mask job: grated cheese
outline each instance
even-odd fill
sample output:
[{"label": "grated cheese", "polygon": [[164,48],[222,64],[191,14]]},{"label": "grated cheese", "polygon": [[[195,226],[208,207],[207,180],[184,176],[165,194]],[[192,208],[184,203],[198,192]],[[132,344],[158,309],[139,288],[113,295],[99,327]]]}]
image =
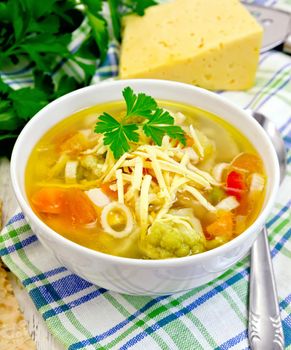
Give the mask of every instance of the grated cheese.
[{"label": "grated cheese", "polygon": [[106,182],[108,182],[111,178],[115,172],[122,164],[124,162],[128,155],[128,153],[124,153],[121,157],[110,170],[105,176],[103,181]]},{"label": "grated cheese", "polygon": [[143,174],[143,162],[142,158],[138,157],[137,156],[134,160],[134,165],[135,165],[134,169],[133,174],[131,177],[131,186],[128,190],[126,194],[126,200],[131,200],[134,196],[138,195],[137,194],[140,190]]},{"label": "grated cheese", "polygon": [[197,163],[199,161],[199,157],[192,147],[186,147],[184,150],[184,152],[188,154],[189,158],[189,160],[195,163]]},{"label": "grated cheese", "polygon": [[112,152],[109,152],[109,150],[106,154],[105,161],[103,165],[101,170],[102,172],[103,173],[104,173],[114,165],[114,158]]},{"label": "grated cheese", "polygon": [[180,163],[182,166],[186,166],[189,162],[190,158],[188,154],[186,153],[184,153],[184,154],[180,162]]},{"label": "grated cheese", "polygon": [[175,124],[182,125],[186,119],[186,117],[183,113],[179,112],[175,113],[174,117],[175,121]]},{"label": "grated cheese", "polygon": [[117,182],[118,201],[119,203],[124,204],[124,194],[123,177],[122,171],[123,170],[119,169],[115,171]]},{"label": "grated cheese", "polygon": [[122,176],[124,181],[126,182],[130,182],[131,184],[132,180],[132,175],[131,174],[127,174],[123,173]]},{"label": "grated cheese", "polygon": [[168,135],[165,135],[162,140],[162,147],[163,149],[167,149],[169,146],[169,141],[170,139]]},{"label": "grated cheese", "polygon": [[165,182],[164,178],[162,174],[161,168],[157,160],[155,152],[152,150],[151,149],[149,155],[152,162],[152,167],[154,171],[156,177],[161,190],[161,193],[167,197],[169,197],[169,193],[166,185]]},{"label": "grated cheese", "polygon": [[216,211],[216,208],[209,202],[206,199],[196,188],[187,185],[187,186],[184,187],[184,190],[192,194],[194,198],[196,198],[207,210],[212,211]]},{"label": "grated cheese", "polygon": [[201,170],[192,164],[189,163],[188,166],[189,169],[195,172],[205,178],[209,183],[213,185],[218,186],[219,184],[210,174],[202,170]]},{"label": "grated cheese", "polygon": [[141,235],[143,235],[146,233],[148,222],[148,216],[149,196],[149,191],[151,183],[152,178],[153,177],[149,175],[145,175],[141,186],[140,202],[139,207],[140,226],[141,228]]},{"label": "grated cheese", "polygon": [[203,158],[204,156],[204,150],[200,142],[196,132],[192,125],[190,125],[190,128],[189,128],[191,136],[194,142],[194,144],[196,147],[199,155]]},{"label": "grated cheese", "polygon": [[164,161],[160,160],[158,161],[160,165],[162,170],[164,170],[179,174],[186,177],[205,188],[207,189],[211,188],[209,183],[205,178],[198,174],[191,171],[184,166],[183,166],[179,163],[174,164]]},{"label": "grated cheese", "polygon": [[169,210],[175,201],[176,197],[176,194],[180,187],[190,181],[187,178],[175,175],[170,190],[170,199],[166,199],[164,204],[163,206],[160,210],[157,215],[157,218],[160,218],[164,216]]},{"label": "grated cheese", "polygon": [[133,177],[132,186],[134,190],[140,190],[143,174],[143,160],[139,157],[138,156],[135,160],[135,168]]}]

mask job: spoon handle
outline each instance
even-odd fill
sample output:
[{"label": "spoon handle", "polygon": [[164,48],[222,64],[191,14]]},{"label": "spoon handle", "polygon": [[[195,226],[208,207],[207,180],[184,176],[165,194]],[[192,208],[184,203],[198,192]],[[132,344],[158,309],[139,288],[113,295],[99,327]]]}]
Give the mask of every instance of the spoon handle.
[{"label": "spoon handle", "polygon": [[270,249],[267,236],[267,228],[264,226],[253,246],[251,253],[250,291],[249,300],[249,337],[250,345],[252,350],[284,350],[284,337],[281,320],[273,269],[270,253]]}]

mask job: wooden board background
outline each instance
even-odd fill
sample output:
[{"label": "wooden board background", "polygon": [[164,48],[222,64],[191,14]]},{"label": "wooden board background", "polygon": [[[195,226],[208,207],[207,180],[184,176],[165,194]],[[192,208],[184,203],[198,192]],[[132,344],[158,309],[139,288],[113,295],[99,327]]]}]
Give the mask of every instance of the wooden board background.
[{"label": "wooden board background", "polygon": [[[36,344],[37,350],[64,350],[64,347],[57,342],[49,332],[44,321],[41,316],[37,311],[32,301],[25,290],[15,276],[11,273],[9,273],[15,295],[19,303],[20,308],[24,315],[25,320],[27,321],[29,333]],[[3,222],[4,224],[13,214],[17,208],[17,204],[12,191],[9,170],[9,161],[4,158],[0,158],[0,198],[3,203]]]}]

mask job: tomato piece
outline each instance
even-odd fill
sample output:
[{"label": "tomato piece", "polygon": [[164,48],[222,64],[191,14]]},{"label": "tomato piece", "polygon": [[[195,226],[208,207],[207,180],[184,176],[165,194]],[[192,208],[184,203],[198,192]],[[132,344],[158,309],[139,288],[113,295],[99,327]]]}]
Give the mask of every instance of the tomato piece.
[{"label": "tomato piece", "polygon": [[102,183],[100,189],[101,187],[101,189],[106,195],[112,199],[117,200],[118,198],[118,192],[116,191],[111,190],[110,187],[111,184],[109,183]]},{"label": "tomato piece", "polygon": [[242,153],[235,157],[231,165],[237,168],[238,168],[249,171],[249,172],[254,173],[254,172],[263,173],[263,165],[262,161],[259,157],[254,154],[248,153]]},{"label": "tomato piece", "polygon": [[212,237],[221,237],[223,236],[227,238],[227,239],[231,239],[233,232],[234,227],[233,220],[233,214],[230,212],[222,212],[224,213],[220,213],[215,221],[206,227],[206,233]]},{"label": "tomato piece", "polygon": [[227,175],[226,184],[226,193],[230,195],[235,196],[239,201],[242,197],[242,196],[245,192],[247,187],[245,182],[244,175],[236,171],[232,171]]},{"label": "tomato piece", "polygon": [[72,224],[87,224],[95,222],[97,219],[97,214],[93,205],[89,198],[82,191],[78,189],[71,189],[66,191],[65,201],[66,207],[64,213]]},{"label": "tomato piece", "polygon": [[48,187],[47,188],[43,188],[34,193],[31,199],[32,203],[35,208],[39,213],[54,214],[59,214],[63,212],[65,201],[64,190],[58,188]]}]

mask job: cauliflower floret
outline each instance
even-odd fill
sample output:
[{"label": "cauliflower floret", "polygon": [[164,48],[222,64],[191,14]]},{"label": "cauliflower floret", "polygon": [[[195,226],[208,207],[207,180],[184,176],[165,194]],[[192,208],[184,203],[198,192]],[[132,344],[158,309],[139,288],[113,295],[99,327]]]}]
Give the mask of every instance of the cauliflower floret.
[{"label": "cauliflower floret", "polygon": [[87,155],[80,157],[80,163],[82,167],[90,173],[93,177],[98,178],[102,175],[102,171],[101,171],[104,160],[102,157],[103,156],[97,156],[99,157],[92,155]]},{"label": "cauliflower floret", "polygon": [[206,241],[204,236],[202,230],[197,229],[197,225],[194,224],[193,215],[192,218],[188,216],[175,215],[169,214],[164,215],[161,219],[156,219],[150,228],[147,235],[139,241],[140,247],[146,258],[154,259],[158,259],[180,257],[196,254],[205,251],[205,247]]}]

